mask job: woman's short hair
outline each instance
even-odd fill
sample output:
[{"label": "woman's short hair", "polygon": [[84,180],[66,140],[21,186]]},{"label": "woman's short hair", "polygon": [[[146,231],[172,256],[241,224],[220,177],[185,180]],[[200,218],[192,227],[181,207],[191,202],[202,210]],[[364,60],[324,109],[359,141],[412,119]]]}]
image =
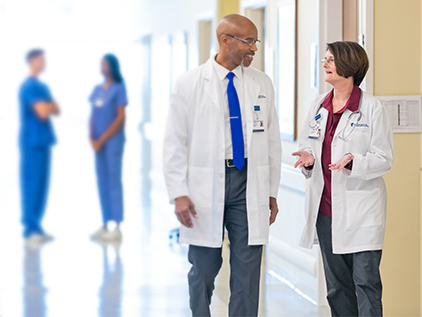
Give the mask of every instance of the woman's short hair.
[{"label": "woman's short hair", "polygon": [[330,51],[333,55],[337,73],[340,76],[347,78],[352,76],[354,80],[355,85],[359,86],[365,77],[369,67],[369,62],[368,57],[363,47],[358,44],[359,43],[348,41],[336,41],[338,42],[328,43],[327,46],[327,51]]},{"label": "woman's short hair", "polygon": [[120,69],[120,65],[118,59],[114,54],[109,53],[105,55],[104,54],[104,59],[105,59],[109,67],[110,73],[110,75],[115,82],[119,83],[123,82],[123,78]]}]

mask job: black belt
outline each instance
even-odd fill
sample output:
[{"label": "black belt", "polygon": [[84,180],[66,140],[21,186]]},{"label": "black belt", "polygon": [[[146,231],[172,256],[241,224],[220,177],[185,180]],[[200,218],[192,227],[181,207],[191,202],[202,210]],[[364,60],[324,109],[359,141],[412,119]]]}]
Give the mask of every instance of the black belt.
[{"label": "black belt", "polygon": [[[233,163],[233,159],[226,159],[225,162],[226,167],[231,168],[236,167]],[[244,163],[246,166],[247,162],[247,158],[244,159]]]}]

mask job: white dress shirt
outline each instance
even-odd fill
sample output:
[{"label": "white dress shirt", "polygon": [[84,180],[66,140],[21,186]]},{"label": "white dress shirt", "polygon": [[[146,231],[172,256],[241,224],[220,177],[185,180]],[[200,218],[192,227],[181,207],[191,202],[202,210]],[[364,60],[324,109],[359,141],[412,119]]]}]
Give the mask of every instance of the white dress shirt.
[{"label": "white dress shirt", "polygon": [[[233,159],[232,138],[231,132],[230,117],[228,101],[227,92],[227,86],[229,82],[227,75],[230,71],[221,65],[216,62],[214,57],[213,62],[215,71],[220,82],[220,91],[223,97],[225,104],[224,108],[225,128],[225,159]],[[245,155],[245,159],[247,156],[247,150],[246,125],[244,103],[244,90],[243,71],[243,67],[240,65],[232,71],[235,75],[233,81],[239,99],[242,122],[242,129],[244,141]]]}]

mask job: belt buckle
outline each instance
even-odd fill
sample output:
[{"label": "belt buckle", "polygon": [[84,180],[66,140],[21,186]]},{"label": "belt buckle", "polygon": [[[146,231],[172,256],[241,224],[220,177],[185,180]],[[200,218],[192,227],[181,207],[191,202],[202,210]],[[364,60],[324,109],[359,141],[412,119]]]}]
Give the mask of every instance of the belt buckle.
[{"label": "belt buckle", "polygon": [[233,164],[231,166],[230,161],[232,160],[226,160],[226,165],[228,168],[232,168],[236,166]]}]

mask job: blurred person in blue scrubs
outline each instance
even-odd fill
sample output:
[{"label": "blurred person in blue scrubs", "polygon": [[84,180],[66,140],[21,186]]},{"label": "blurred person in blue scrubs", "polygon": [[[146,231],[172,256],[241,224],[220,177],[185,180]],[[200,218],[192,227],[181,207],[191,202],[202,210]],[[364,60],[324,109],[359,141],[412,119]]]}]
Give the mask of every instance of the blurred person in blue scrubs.
[{"label": "blurred person in blue scrubs", "polygon": [[[91,236],[92,239],[110,241],[121,240],[122,234],[119,226],[123,219],[123,198],[122,175],[122,162],[125,139],[124,129],[125,115],[125,108],[128,103],[127,98],[125,85],[120,70],[119,62],[116,56],[112,54],[106,54],[101,61],[101,71],[104,77],[104,83],[96,86],[93,91],[89,99],[92,106],[92,110],[90,124],[90,133],[91,143],[95,153],[96,170],[99,195],[102,213],[103,226]],[[116,222],[116,228],[112,231],[108,231],[107,224],[111,221]]]},{"label": "blurred person in blue scrubs", "polygon": [[39,244],[52,240],[52,236],[45,233],[41,224],[46,207],[49,188],[51,157],[51,148],[56,142],[56,138],[50,116],[59,114],[59,108],[57,104],[54,100],[48,86],[39,80],[38,78],[45,68],[45,59],[43,50],[39,49],[33,49],[27,53],[26,60],[29,66],[30,76],[21,84],[19,92],[20,114],[20,131],[19,142],[21,158],[20,163],[21,200],[22,204],[22,223],[24,227],[23,235],[27,243],[32,244]]}]

